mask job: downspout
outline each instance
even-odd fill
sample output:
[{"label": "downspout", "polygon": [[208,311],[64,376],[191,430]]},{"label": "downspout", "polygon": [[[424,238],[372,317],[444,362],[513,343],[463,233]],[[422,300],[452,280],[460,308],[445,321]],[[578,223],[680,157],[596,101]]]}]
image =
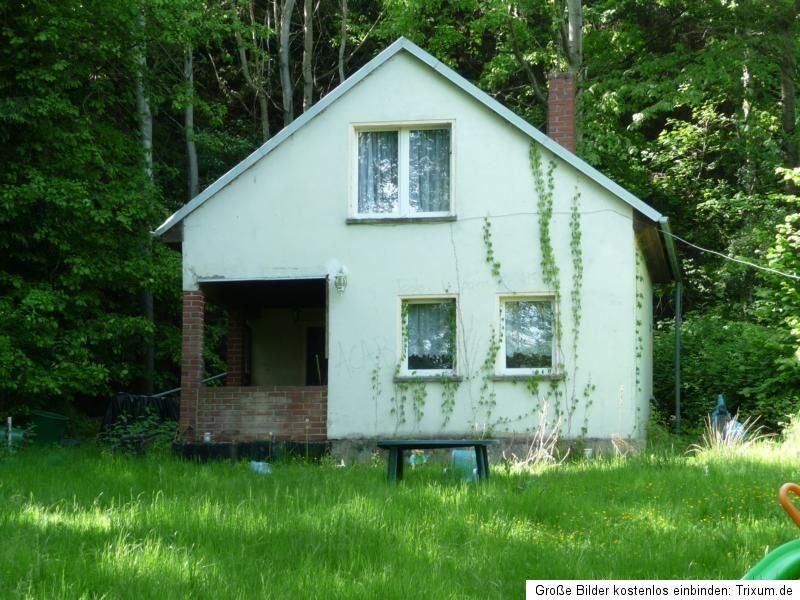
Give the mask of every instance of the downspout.
[{"label": "downspout", "polygon": [[676,433],[680,433],[681,411],[681,399],[680,395],[681,383],[681,349],[682,341],[681,337],[682,319],[682,281],[680,267],[677,258],[677,254],[672,235],[668,217],[662,217],[659,222],[668,259],[675,283],[675,343],[674,356],[675,378],[674,390],[675,404],[675,425]]}]

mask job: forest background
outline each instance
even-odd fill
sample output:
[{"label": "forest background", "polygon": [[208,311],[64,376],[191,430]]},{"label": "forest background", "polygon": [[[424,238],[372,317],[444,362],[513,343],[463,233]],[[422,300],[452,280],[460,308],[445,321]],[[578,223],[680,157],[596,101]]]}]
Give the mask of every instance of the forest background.
[{"label": "forest background", "polygon": [[[10,0],[0,6],[0,409],[17,415],[38,407],[93,414],[119,389],[149,393],[178,386],[180,356],[180,254],[149,236],[163,219],[255,149],[402,34],[538,127],[544,129],[548,72],[570,70],[579,81],[578,155],[671,219],[673,233],[698,246],[782,272],[762,271],[678,242],[684,283],[682,418],[687,429],[700,428],[718,393],[725,393],[729,406],[776,429],[800,408],[800,206],[800,136],[797,126],[796,95],[800,46],[800,0],[754,0],[252,0]],[[671,285],[656,289],[655,414],[665,425],[673,418],[674,293]],[[211,313],[207,329],[206,368],[210,375],[224,370],[222,314]]]}]

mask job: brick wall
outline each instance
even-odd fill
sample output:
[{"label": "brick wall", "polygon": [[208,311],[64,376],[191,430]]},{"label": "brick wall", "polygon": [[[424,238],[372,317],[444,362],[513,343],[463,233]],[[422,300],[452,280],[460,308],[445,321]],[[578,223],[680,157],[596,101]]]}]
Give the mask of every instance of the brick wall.
[{"label": "brick wall", "polygon": [[198,393],[201,388],[203,375],[203,344],[205,301],[203,293],[199,291],[185,291],[183,295],[181,386],[181,404],[179,426],[181,434],[185,437],[191,439],[197,435],[196,416]]},{"label": "brick wall", "polygon": [[204,432],[212,432],[215,441],[246,441],[269,440],[271,432],[273,440],[316,441],[327,441],[327,386],[268,386],[250,387],[226,386],[200,388],[197,410],[197,431],[200,438]]},{"label": "brick wall", "polygon": [[576,108],[575,104],[576,94],[576,84],[574,76],[568,73],[551,74],[549,80],[548,107],[548,121],[547,132],[548,136],[561,145],[572,152],[576,151]]}]

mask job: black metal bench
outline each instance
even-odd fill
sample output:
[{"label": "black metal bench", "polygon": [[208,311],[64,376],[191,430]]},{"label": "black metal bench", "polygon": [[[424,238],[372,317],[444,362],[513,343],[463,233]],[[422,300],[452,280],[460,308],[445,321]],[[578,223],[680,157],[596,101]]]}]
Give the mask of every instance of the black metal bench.
[{"label": "black metal bench", "polygon": [[477,475],[479,480],[485,480],[489,478],[488,445],[495,443],[495,440],[485,439],[379,439],[377,443],[378,448],[389,450],[388,463],[388,481],[401,481],[403,477],[403,454],[405,450],[426,449],[439,449],[473,447],[475,451],[477,468]]}]

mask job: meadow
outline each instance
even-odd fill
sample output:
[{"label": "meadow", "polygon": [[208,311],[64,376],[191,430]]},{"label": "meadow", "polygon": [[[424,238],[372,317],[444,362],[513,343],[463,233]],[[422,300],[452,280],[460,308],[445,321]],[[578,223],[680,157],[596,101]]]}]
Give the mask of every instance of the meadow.
[{"label": "meadow", "polygon": [[384,463],[338,467],[330,463],[277,462],[269,475],[253,473],[246,462],[192,463],[161,455],[136,458],[88,449],[33,449],[0,458],[0,586],[4,598],[308,598],[522,597],[526,579],[738,579],[770,550],[800,534],[775,500],[780,484],[799,478],[797,457],[775,449],[725,457],[714,455],[693,457],[678,453],[643,454],[637,457],[582,460],[534,472],[516,472],[494,463],[491,480],[482,484],[464,483],[444,474],[442,465],[432,464],[410,471],[401,485],[387,484]]}]

